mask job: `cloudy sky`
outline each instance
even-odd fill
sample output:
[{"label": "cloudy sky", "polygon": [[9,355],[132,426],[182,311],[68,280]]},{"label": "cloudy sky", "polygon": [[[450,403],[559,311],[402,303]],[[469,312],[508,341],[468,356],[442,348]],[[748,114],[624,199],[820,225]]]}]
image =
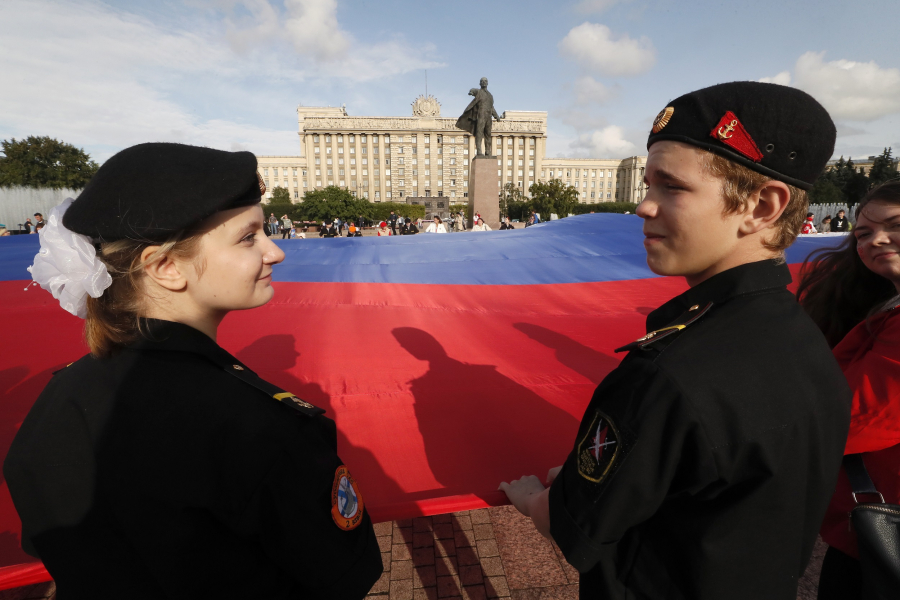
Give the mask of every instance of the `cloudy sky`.
[{"label": "cloudy sky", "polygon": [[83,148],[100,162],[123,147],[146,141],[174,141],[267,154],[299,154],[295,106],[346,106],[350,115],[406,116],[413,100],[427,88],[441,102],[443,116],[458,116],[467,103],[467,91],[487,75],[498,110],[544,110],[549,112],[549,156],[618,157],[642,153],[652,119],[669,100],[694,89],[730,80],[763,80],[800,87],[823,103],[838,124],[837,155],[865,157],[892,145],[900,155],[900,43],[896,34],[896,0],[871,0],[860,4],[823,0],[692,1],[688,0],[458,1],[437,3],[401,0],[154,0],[1,0],[0,5],[0,139],[46,134]]}]

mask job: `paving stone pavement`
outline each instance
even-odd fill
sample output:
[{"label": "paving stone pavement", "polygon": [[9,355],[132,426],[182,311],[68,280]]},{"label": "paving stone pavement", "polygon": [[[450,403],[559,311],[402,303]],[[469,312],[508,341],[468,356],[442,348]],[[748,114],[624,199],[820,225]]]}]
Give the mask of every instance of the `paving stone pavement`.
[{"label": "paving stone pavement", "polygon": [[[385,571],[366,598],[371,600],[578,600],[578,572],[565,561],[558,547],[538,534],[530,520],[508,506],[374,524]],[[815,600],[819,570],[826,546],[819,540],[809,567],[799,586],[798,600]],[[0,600],[54,600],[55,588],[52,582],[0,592]]]},{"label": "paving stone pavement", "polygon": [[[537,533],[530,520],[509,506],[375,524],[386,572],[367,595],[368,600],[451,600],[459,598],[466,600],[578,600],[578,572],[565,561],[557,546]],[[815,600],[819,570],[826,546],[819,540],[809,567],[799,586],[798,600]]]}]

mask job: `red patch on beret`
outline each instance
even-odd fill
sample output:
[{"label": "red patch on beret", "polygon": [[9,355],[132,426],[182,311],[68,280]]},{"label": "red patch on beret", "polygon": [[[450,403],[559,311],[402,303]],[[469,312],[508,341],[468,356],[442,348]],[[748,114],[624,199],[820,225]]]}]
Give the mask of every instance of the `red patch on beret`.
[{"label": "red patch on beret", "polygon": [[727,111],[710,133],[710,136],[730,147],[751,160],[755,162],[759,162],[763,159],[763,155],[754,141],[735,115],[731,111]]}]

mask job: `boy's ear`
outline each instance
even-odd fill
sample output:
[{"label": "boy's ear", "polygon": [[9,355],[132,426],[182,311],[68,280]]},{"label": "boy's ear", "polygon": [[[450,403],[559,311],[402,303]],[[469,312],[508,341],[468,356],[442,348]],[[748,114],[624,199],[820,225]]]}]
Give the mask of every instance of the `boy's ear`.
[{"label": "boy's ear", "polygon": [[148,246],[141,253],[141,263],[144,263],[143,270],[148,279],[159,286],[171,291],[181,291],[186,287],[187,281],[177,264],[169,256],[165,256],[147,263],[151,258],[155,252],[159,250],[160,246]]},{"label": "boy's ear", "polygon": [[769,180],[748,198],[747,207],[740,228],[741,233],[745,235],[753,234],[773,227],[786,209],[791,198],[790,188],[785,183],[775,180]]}]

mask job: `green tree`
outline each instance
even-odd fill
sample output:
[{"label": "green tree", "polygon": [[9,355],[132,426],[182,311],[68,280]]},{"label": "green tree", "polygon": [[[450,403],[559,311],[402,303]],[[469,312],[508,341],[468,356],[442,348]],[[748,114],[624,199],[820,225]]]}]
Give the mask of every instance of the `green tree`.
[{"label": "green tree", "polygon": [[846,202],[842,191],[831,179],[824,174],[815,181],[813,188],[809,192],[809,200],[811,204],[845,204]]},{"label": "green tree", "polygon": [[553,179],[546,182],[536,182],[530,186],[531,199],[530,204],[532,209],[540,214],[542,220],[549,220],[551,212],[561,217],[566,217],[578,202],[578,193],[576,189],[565,184],[559,179]]},{"label": "green tree", "polygon": [[22,186],[38,188],[61,188],[82,189],[100,167],[83,150],[69,144],[47,137],[30,136],[23,140],[10,139],[0,141],[5,156],[0,157],[0,186]]},{"label": "green tree", "polygon": [[820,177],[831,183],[841,192],[842,196],[841,203],[851,206],[859,201],[865,194],[869,187],[869,179],[864,173],[860,173],[852,159],[844,160],[842,155],[837,162],[827,171]]},{"label": "green tree", "polygon": [[335,186],[329,186],[321,190],[313,190],[306,193],[302,203],[298,205],[298,214],[305,220],[313,220],[317,221],[332,220],[337,217],[345,220],[362,216],[371,219],[371,212],[370,203],[363,199],[358,199],[345,189]]},{"label": "green tree", "polygon": [[472,217],[471,211],[469,205],[466,203],[460,203],[456,204],[450,204],[449,209],[451,213],[461,213],[465,215],[467,219],[471,219]]},{"label": "green tree", "polygon": [[272,203],[285,204],[291,203],[290,195],[288,189],[284,187],[274,187],[272,191],[273,195],[271,201]]},{"label": "green tree", "polygon": [[524,195],[518,186],[514,185],[512,182],[508,182],[501,190],[499,198],[499,213],[501,217],[508,216],[509,212],[508,211],[510,204],[521,203],[525,200]]},{"label": "green tree", "polygon": [[897,166],[892,156],[892,148],[884,148],[883,153],[874,159],[873,164],[868,174],[869,186],[872,187],[878,186],[887,181],[898,178]]},{"label": "green tree", "polygon": [[843,185],[842,190],[846,204],[849,206],[858,203],[869,189],[869,179],[865,174],[860,172],[851,159],[848,159],[843,177]]}]

